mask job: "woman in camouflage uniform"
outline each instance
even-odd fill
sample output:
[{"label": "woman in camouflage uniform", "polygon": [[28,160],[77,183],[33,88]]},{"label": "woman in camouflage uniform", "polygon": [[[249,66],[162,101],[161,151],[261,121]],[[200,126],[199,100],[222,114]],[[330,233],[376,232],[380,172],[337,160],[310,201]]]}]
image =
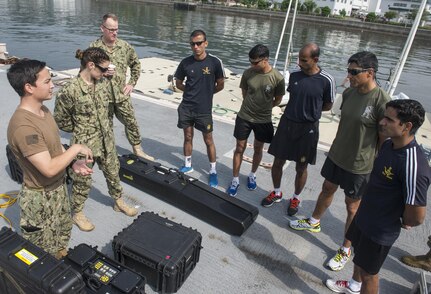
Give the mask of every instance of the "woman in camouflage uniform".
[{"label": "woman in camouflage uniform", "polygon": [[[114,210],[121,211],[129,216],[137,215],[137,210],[125,204],[122,197],[123,190],[120,184],[119,171],[119,165],[112,126],[108,116],[108,107],[111,88],[103,76],[107,71],[110,63],[109,57],[103,49],[90,47],[84,51],[77,50],[76,57],[81,60],[81,69],[79,75],[71,80],[57,95],[54,113],[54,117],[61,130],[72,133],[71,144],[78,143],[84,143],[92,150],[94,161],[98,164],[106,179],[110,196],[115,200]],[[90,231],[94,229],[94,225],[90,221],[83,213],[84,204],[90,192],[92,180],[90,175],[85,177],[74,177],[72,192],[73,221],[82,231]]]}]

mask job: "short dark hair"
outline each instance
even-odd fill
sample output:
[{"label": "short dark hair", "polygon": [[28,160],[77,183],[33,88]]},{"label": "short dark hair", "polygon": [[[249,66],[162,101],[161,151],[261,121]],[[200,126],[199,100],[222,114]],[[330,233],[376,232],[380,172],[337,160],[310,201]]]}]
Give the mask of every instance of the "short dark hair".
[{"label": "short dark hair", "polygon": [[208,40],[206,38],[206,34],[203,30],[197,29],[199,30],[195,30],[190,34],[190,38],[196,37],[200,35],[202,35],[204,37],[204,41]]},{"label": "short dark hair", "polygon": [[110,61],[110,59],[106,52],[102,49],[97,47],[90,47],[83,51],[79,49],[76,52],[75,56],[76,58],[81,60],[81,68],[84,68],[87,64],[89,62],[94,62],[95,64],[99,64],[104,61]]},{"label": "short dark hair", "polygon": [[401,123],[405,123],[410,122],[412,123],[412,128],[410,131],[410,135],[414,135],[423,123],[425,118],[425,111],[422,105],[418,101],[410,99],[397,99],[389,101],[386,105],[386,108],[390,107],[395,109],[397,112],[397,117]]},{"label": "short dark hair", "polygon": [[375,54],[371,52],[366,51],[362,51],[354,54],[349,58],[348,63],[348,64],[352,63],[356,63],[359,66],[364,69],[373,69],[375,73],[376,72],[378,71],[378,60]]},{"label": "short dark hair", "polygon": [[24,86],[28,83],[34,86],[38,78],[38,74],[46,67],[46,63],[42,61],[27,59],[22,59],[10,67],[7,72],[7,77],[10,84],[17,93],[21,97],[25,96]]},{"label": "short dark hair", "polygon": [[104,15],[103,15],[102,19],[102,23],[105,23],[108,18],[114,19],[113,20],[118,22],[118,18],[117,15],[116,15],[112,13],[108,13]]},{"label": "short dark hair", "polygon": [[249,51],[249,58],[253,60],[255,60],[261,58],[268,58],[269,56],[269,50],[267,46],[260,44],[259,44],[255,46]]}]

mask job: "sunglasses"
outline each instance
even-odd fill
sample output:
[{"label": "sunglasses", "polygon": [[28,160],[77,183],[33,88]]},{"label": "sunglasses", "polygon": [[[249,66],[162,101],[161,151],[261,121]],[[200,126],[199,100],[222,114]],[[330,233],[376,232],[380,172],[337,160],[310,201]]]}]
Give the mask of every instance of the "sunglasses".
[{"label": "sunglasses", "polygon": [[256,65],[260,63],[264,58],[257,60],[255,60],[249,59],[249,61],[252,65]]},{"label": "sunglasses", "polygon": [[348,75],[349,74],[353,76],[355,76],[361,73],[368,71],[370,69],[365,69],[351,68],[347,68]]},{"label": "sunglasses", "polygon": [[95,66],[103,73],[107,72],[109,69],[107,66],[106,68],[99,65],[95,63]]},{"label": "sunglasses", "polygon": [[119,29],[118,28],[114,29],[111,29],[102,24],[103,27],[111,33],[118,32]]},{"label": "sunglasses", "polygon": [[192,42],[192,41],[188,44],[190,44],[190,46],[194,47],[195,45],[200,46],[206,41],[204,41]]}]

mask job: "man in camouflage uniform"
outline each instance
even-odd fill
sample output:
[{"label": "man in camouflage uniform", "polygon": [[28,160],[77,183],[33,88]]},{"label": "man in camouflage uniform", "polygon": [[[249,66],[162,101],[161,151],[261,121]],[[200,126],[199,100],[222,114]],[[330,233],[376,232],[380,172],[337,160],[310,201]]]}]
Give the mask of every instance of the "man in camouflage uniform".
[{"label": "man in camouflage uniform", "polygon": [[[7,74],[10,84],[21,97],[20,103],[10,120],[7,132],[8,142],[15,157],[23,172],[23,185],[19,195],[20,213],[20,226],[23,237],[58,258],[66,256],[72,228],[69,199],[64,181],[66,168],[70,165],[75,173],[82,175],[92,174],[92,170],[86,164],[91,162],[92,155],[91,150],[84,145],[73,144],[66,152],[60,141],[59,130],[49,110],[42,104],[46,100],[50,100],[52,96],[53,85],[50,74],[44,62],[33,60],[22,60],[10,67]],[[85,160],[73,160],[78,154],[85,156]]]},{"label": "man in camouflage uniform", "polygon": [[[79,76],[73,79],[57,94],[54,112],[54,117],[61,130],[72,133],[71,144],[78,143],[85,143],[93,152],[93,159],[99,166],[105,177],[109,194],[115,201],[114,210],[121,211],[129,216],[135,216],[138,210],[125,204],[122,197],[123,192],[119,176],[119,161],[117,155],[113,130],[108,114],[109,110],[108,106],[112,88],[108,86],[108,81],[100,73],[98,80],[91,76],[90,71],[106,69],[109,64],[109,58],[101,48],[90,48],[86,50],[102,51],[105,57],[105,68],[99,60],[93,62],[81,71]],[[94,229],[94,225],[83,213],[84,204],[89,195],[92,183],[91,175],[84,177],[73,177],[72,196],[73,222],[83,231],[90,231]]]},{"label": "man in camouflage uniform", "polygon": [[[128,141],[132,145],[134,153],[139,156],[151,160],[155,159],[143,151],[141,145],[141,138],[138,124],[134,114],[134,110],[131,101],[130,95],[139,78],[141,69],[141,65],[135,50],[130,44],[123,40],[117,38],[118,30],[118,17],[113,14],[105,14],[103,18],[101,26],[102,36],[98,39],[90,44],[90,47],[96,47],[101,48],[110,56],[111,66],[105,75],[109,78],[113,91],[112,100],[109,106],[109,117],[112,124],[114,114],[121,123],[125,125],[125,131]],[[130,68],[130,78],[126,85],[126,73],[129,66]]]}]

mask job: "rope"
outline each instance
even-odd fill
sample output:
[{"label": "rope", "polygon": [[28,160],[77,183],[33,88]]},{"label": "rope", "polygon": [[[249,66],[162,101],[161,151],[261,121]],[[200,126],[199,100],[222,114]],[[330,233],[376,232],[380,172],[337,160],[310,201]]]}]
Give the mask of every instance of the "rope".
[{"label": "rope", "polygon": [[[16,190],[15,192],[11,192],[8,194],[4,193],[0,194],[0,199],[6,199],[6,201],[2,203],[0,203],[0,208],[6,208],[12,205],[16,202],[17,198],[12,196],[13,195],[15,196],[19,194],[18,193]],[[2,218],[8,222],[11,229],[12,227],[12,222],[2,213],[0,213],[0,218]]]}]

